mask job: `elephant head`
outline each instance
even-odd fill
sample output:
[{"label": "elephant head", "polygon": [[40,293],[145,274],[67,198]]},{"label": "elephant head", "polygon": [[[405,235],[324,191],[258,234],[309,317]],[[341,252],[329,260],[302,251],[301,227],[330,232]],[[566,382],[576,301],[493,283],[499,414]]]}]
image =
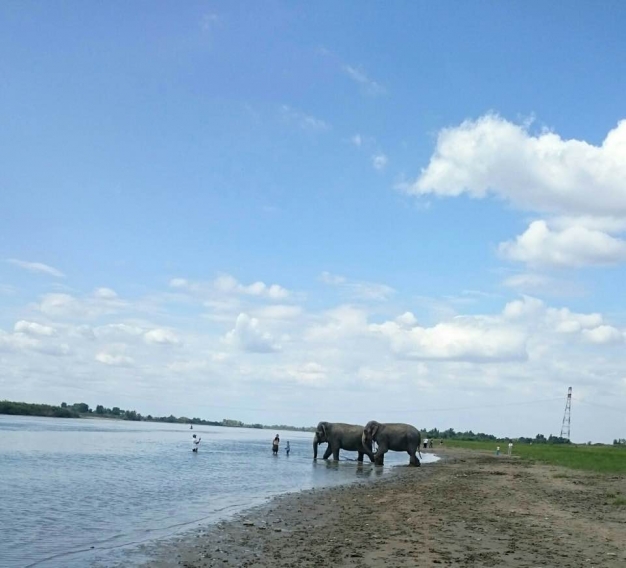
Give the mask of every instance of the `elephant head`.
[{"label": "elephant head", "polygon": [[319,422],[316,429],[315,437],[317,444],[326,443],[328,442],[328,437],[327,433],[328,427],[328,422]]},{"label": "elephant head", "polygon": [[362,436],[362,441],[364,446],[371,446],[372,442],[377,440],[376,438],[380,425],[377,421],[369,421],[364,428]]},{"label": "elephant head", "polygon": [[317,459],[317,451],[318,445],[323,443],[328,442],[327,435],[327,428],[328,422],[320,422],[317,426],[313,441],[313,447],[314,459]]}]

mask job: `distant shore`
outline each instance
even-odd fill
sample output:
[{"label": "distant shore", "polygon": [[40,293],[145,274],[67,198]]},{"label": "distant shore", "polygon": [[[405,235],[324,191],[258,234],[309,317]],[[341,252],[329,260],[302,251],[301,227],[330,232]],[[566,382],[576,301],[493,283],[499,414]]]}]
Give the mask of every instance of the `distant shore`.
[{"label": "distant shore", "polygon": [[[145,550],[151,560],[142,566],[158,568],[243,566],[251,568],[341,566],[357,567],[462,566],[590,566],[621,567],[626,559],[626,509],[619,500],[607,496],[626,495],[626,476],[612,476],[529,463],[518,459],[456,448],[437,448],[436,453],[446,459],[420,468],[396,467],[393,475],[381,477],[374,482],[305,491],[278,498],[231,521],[196,530],[183,537],[148,546]],[[373,475],[377,469],[366,464]]]}]

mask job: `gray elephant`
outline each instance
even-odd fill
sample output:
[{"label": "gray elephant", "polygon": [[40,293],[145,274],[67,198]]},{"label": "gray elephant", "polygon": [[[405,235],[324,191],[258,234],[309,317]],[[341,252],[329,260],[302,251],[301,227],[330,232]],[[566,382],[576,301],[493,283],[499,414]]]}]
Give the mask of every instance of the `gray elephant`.
[{"label": "gray elephant", "polygon": [[367,445],[363,446],[362,436],[363,430],[362,426],[340,423],[320,422],[317,426],[313,441],[313,445],[314,459],[317,459],[317,445],[327,442],[328,446],[323,456],[323,459],[328,459],[332,453],[334,460],[339,460],[339,450],[354,451],[358,452],[358,461],[362,463],[364,454],[372,457],[372,449],[371,442]]},{"label": "gray elephant", "polygon": [[382,465],[384,461],[384,455],[388,450],[397,451],[406,451],[410,457],[410,465],[416,466],[420,466],[420,462],[416,454],[419,450],[421,442],[421,434],[416,428],[408,424],[400,423],[380,423],[376,421],[369,421],[362,431],[362,442],[365,447],[371,448],[372,442],[376,442],[378,446],[376,453],[372,455],[368,454],[371,460],[378,465]]}]

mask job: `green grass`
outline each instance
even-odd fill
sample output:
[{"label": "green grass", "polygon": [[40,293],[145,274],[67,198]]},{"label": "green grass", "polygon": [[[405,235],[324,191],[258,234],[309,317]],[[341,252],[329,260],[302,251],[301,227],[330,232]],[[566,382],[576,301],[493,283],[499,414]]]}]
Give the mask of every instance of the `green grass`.
[{"label": "green grass", "polygon": [[617,497],[613,503],[614,506],[626,506],[626,498],[621,497]]},{"label": "green grass", "polygon": [[[514,444],[513,454],[525,460],[529,460],[581,470],[595,471],[605,473],[626,473],[626,448],[605,445],[601,446],[594,446],[567,444],[562,445],[540,444]],[[508,442],[482,442],[446,440],[445,444],[452,447],[458,447],[479,450],[485,450],[495,453],[496,446],[500,446],[501,454],[506,455]]]}]

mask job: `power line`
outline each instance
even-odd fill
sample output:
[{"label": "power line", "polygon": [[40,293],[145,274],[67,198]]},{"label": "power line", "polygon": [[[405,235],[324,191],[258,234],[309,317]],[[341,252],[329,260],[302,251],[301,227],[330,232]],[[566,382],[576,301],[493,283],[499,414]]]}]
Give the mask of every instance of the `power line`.
[{"label": "power line", "polygon": [[595,406],[601,408],[608,409],[621,414],[626,414],[626,412],[622,409],[621,409],[607,405],[591,402],[588,401],[575,398],[576,402],[578,402],[586,405]]}]

